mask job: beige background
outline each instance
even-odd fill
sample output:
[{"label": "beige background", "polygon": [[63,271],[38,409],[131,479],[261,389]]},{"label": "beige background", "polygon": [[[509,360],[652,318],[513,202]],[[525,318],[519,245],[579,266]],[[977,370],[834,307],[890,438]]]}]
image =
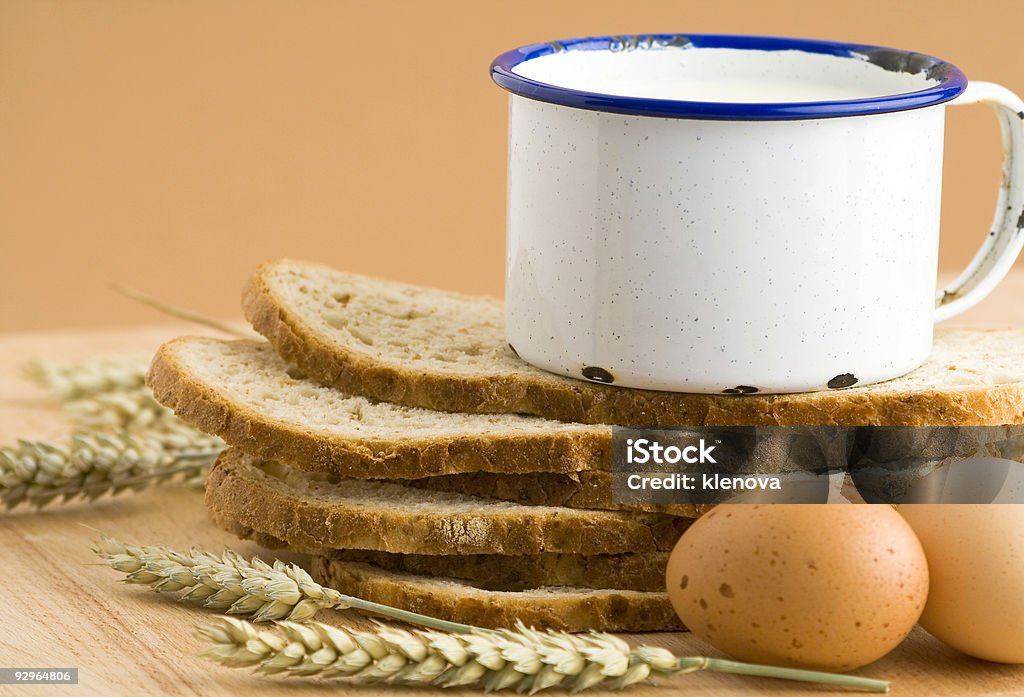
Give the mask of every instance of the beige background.
[{"label": "beige background", "polygon": [[[217,317],[236,313],[239,287],[255,263],[278,256],[315,259],[355,271],[468,291],[500,294],[502,287],[506,95],[490,82],[486,69],[495,54],[524,43],[577,35],[663,31],[760,33],[817,37],[899,46],[939,55],[958,64],[973,78],[997,81],[1024,93],[1024,55],[1019,48],[1024,9],[1019,1],[955,3],[924,0],[842,3],[790,0],[777,2],[600,0],[505,2],[404,2],[200,0],[146,1],[0,0],[0,330],[152,322],[153,312],[111,293],[106,285],[114,280]],[[998,127],[985,108],[976,107],[949,112],[942,266],[963,265],[987,229],[999,179]]]}]

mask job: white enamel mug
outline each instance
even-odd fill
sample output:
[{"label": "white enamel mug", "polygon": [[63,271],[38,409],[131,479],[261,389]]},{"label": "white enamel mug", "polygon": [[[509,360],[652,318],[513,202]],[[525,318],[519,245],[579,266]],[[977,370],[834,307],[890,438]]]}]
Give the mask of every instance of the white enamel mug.
[{"label": "white enamel mug", "polygon": [[[765,37],[676,34],[576,39],[524,47],[497,57],[491,75],[510,95],[506,304],[506,338],[523,359],[554,374],[629,387],[704,393],[792,392],[842,388],[896,378],[920,365],[930,352],[934,324],[974,305],[1008,272],[1024,241],[1024,102],[998,84],[971,82],[950,63],[913,52],[843,43]],[[944,107],[974,102],[994,106],[1003,129],[1004,176],[994,221],[977,256],[951,287],[936,292]]]}]

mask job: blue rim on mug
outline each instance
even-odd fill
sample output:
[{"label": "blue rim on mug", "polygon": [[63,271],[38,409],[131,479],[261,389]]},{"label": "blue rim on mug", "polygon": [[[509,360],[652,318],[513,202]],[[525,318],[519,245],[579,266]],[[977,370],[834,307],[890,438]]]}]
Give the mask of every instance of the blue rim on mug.
[{"label": "blue rim on mug", "polygon": [[[760,36],[713,34],[646,34],[619,36],[585,37],[524,46],[499,55],[491,64],[491,78],[507,91],[527,98],[581,109],[634,115],[721,120],[783,120],[814,119],[887,113],[931,106],[952,100],[967,88],[967,78],[961,70],[949,62],[922,53],[876,46],[808,39]],[[718,48],[768,51],[793,50],[868,61],[890,71],[916,75],[922,73],[936,84],[922,90],[867,98],[825,101],[764,103],[736,103],[693,101],[612,95],[562,87],[527,78],[513,72],[515,67],[534,58],[567,51],[621,51],[663,49],[688,50],[695,48]]]}]

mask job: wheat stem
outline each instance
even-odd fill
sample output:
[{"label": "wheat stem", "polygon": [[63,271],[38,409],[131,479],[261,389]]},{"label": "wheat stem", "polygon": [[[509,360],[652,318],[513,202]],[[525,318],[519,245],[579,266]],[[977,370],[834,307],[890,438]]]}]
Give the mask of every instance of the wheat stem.
[{"label": "wheat stem", "polygon": [[888,693],[891,689],[888,681],[860,677],[850,675],[764,665],[739,662],[724,659],[704,658],[705,664],[701,669],[749,676],[785,679],[804,682],[821,683],[873,692]]},{"label": "wheat stem", "polygon": [[239,338],[253,338],[257,336],[252,333],[237,329],[227,324],[209,318],[182,307],[169,304],[139,290],[111,282],[110,288],[120,294],[137,301],[161,313],[214,329]]}]

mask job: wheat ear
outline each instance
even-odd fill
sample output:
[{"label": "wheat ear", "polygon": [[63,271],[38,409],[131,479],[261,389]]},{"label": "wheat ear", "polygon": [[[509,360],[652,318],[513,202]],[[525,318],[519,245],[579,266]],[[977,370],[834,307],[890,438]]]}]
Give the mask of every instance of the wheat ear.
[{"label": "wheat ear", "polygon": [[226,617],[198,628],[199,634],[213,644],[199,654],[224,666],[253,668],[262,673],[327,678],[345,678],[354,683],[380,683],[447,687],[474,686],[488,690],[514,690],[531,694],[557,687],[578,691],[601,686],[619,689],[656,677],[667,677],[703,670],[824,683],[854,689],[888,693],[888,682],[842,675],[747,664],[703,657],[677,657],[665,648],[645,646],[634,649],[617,637],[603,632],[579,635],[531,630],[518,622],[515,630],[478,630],[457,634],[425,630],[409,630],[378,624],[373,632],[313,623],[280,622],[273,630],[260,630],[248,622]]},{"label": "wheat ear", "polygon": [[199,602],[209,608],[232,614],[245,615],[256,621],[281,620],[304,621],[310,619],[321,609],[353,609],[444,631],[463,632],[473,629],[468,625],[446,621],[345,595],[319,584],[301,567],[279,561],[269,564],[257,558],[249,561],[229,549],[218,555],[197,548],[184,553],[164,547],[132,545],[104,536],[96,544],[94,551],[108,567],[126,574],[125,583],[146,585],[158,592],[186,591],[182,599]]},{"label": "wheat ear", "polygon": [[136,429],[160,426],[163,421],[172,419],[173,413],[156,401],[144,383],[147,363],[137,358],[108,357],[91,359],[74,363],[60,363],[49,361],[36,361],[27,365],[25,371],[28,376],[49,390],[60,399],[66,412],[79,427],[93,429]]},{"label": "wheat ear", "polygon": [[64,400],[78,399],[108,392],[141,389],[144,385],[145,374],[148,366],[148,358],[141,356],[110,356],[65,363],[46,360],[33,361],[26,366],[25,371],[28,376]]},{"label": "wheat ear", "polygon": [[173,419],[180,424],[175,418],[172,411],[157,402],[148,388],[112,391],[67,401],[63,405],[65,411],[79,427],[94,429],[121,429],[134,430],[154,428],[161,428],[168,421]]},{"label": "wheat ear", "polygon": [[141,489],[177,476],[194,477],[206,469],[213,461],[223,446],[218,439],[207,437],[198,440],[193,434],[172,428],[162,432],[80,434],[72,437],[70,445],[39,441],[20,441],[17,447],[0,446],[0,500],[7,509],[23,503],[41,507],[58,499],[66,501],[77,498],[94,499],[104,494]]}]

